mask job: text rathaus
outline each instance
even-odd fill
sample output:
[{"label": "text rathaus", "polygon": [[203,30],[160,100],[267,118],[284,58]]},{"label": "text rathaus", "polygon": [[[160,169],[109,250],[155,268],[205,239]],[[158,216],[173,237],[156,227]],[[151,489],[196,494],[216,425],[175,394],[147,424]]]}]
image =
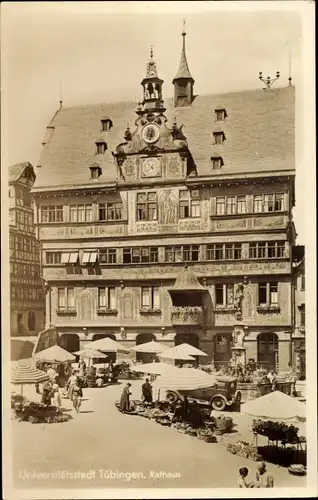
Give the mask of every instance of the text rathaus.
[{"label": "text rathaus", "polygon": [[219,94],[195,95],[193,78],[188,67],[184,32],[180,66],[173,81],[174,95],[172,99],[164,99],[163,81],[159,76],[152,52],[142,82],[143,102],[123,102],[60,108],[47,128],[40,163],[36,170],[36,182],[33,188],[38,236],[41,243],[43,276],[47,283],[46,306],[47,327],[55,327],[63,347],[73,352],[93,340],[109,336],[130,347],[155,338],[169,347],[187,342],[204,350],[215,365],[229,362],[233,337],[239,336],[249,358],[277,369],[285,370],[292,354],[292,250],[296,236],[292,216],[295,177],[294,140],[294,86]]}]

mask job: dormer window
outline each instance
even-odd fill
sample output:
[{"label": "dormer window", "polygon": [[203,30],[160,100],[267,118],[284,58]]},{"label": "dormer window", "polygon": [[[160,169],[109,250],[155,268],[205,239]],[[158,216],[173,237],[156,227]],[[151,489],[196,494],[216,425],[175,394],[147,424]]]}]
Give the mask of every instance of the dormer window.
[{"label": "dormer window", "polygon": [[216,131],[218,132],[213,132],[214,139],[214,143],[217,144],[222,144],[225,140],[226,139],[225,135],[223,131]]},{"label": "dormer window", "polygon": [[217,108],[216,110],[215,108],[216,120],[219,121],[226,120],[224,119],[228,116],[226,110],[223,108]]},{"label": "dormer window", "polygon": [[221,168],[224,164],[223,159],[220,157],[211,157],[212,167],[213,170],[216,170]]},{"label": "dormer window", "polygon": [[99,165],[95,163],[90,168],[91,175],[91,179],[98,179],[102,173],[102,171]]},{"label": "dormer window", "polygon": [[113,124],[110,118],[106,117],[106,118],[101,119],[102,131],[108,132],[113,126]]},{"label": "dormer window", "polygon": [[99,139],[95,142],[96,146],[96,154],[104,154],[104,153],[107,149],[107,145],[104,140],[100,139]]}]

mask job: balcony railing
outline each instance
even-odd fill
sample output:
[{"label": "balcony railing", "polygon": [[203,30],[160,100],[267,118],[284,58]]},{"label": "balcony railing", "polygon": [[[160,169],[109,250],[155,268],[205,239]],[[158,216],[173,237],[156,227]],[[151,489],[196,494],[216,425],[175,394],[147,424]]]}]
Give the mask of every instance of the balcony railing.
[{"label": "balcony railing", "polygon": [[173,325],[203,325],[203,308],[198,306],[173,306],[171,310],[171,321]]}]

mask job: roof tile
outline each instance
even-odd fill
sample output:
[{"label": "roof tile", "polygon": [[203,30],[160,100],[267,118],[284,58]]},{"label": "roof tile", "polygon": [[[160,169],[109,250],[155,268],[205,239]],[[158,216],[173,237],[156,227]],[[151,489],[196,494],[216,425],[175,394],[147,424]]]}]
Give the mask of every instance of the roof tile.
[{"label": "roof tile", "polygon": [[[213,135],[216,125],[215,109],[220,106],[226,110],[228,116],[222,123],[227,141],[221,146],[224,163],[222,173],[262,172],[268,170],[287,170],[294,169],[294,129],[295,97],[294,86],[268,90],[253,90],[231,93],[203,95],[197,97],[189,107],[174,107],[172,99],[165,99],[166,113],[170,127],[175,116],[179,125],[184,124],[183,130],[200,176],[220,174],[212,170],[211,157],[215,151]],[[64,108],[57,112],[51,123],[54,128],[52,135],[43,147],[35,187],[96,184],[96,180],[91,180],[89,168],[96,159],[95,150],[95,139],[101,136],[100,120],[108,115],[114,124],[107,134],[108,149],[103,155],[99,155],[98,160],[102,173],[97,182],[102,183],[117,181],[117,170],[112,153],[123,140],[127,124],[135,118],[136,102],[117,102]]]}]

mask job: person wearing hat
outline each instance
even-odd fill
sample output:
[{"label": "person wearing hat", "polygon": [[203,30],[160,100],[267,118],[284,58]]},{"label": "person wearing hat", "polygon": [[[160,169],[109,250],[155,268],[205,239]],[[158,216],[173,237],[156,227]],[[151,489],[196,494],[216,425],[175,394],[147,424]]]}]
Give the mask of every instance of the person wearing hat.
[{"label": "person wearing hat", "polygon": [[274,477],[270,474],[269,474],[267,470],[266,463],[261,461],[257,468],[256,475],[256,482],[254,486],[254,487],[259,488],[273,488],[274,486]]}]

